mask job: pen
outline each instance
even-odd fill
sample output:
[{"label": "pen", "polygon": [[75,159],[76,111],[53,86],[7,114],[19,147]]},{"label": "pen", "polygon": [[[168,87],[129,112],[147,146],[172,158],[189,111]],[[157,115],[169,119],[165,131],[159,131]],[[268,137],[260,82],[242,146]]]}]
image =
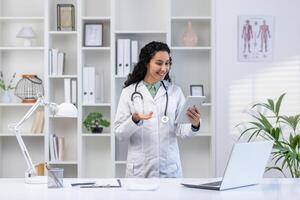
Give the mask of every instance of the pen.
[{"label": "pen", "polygon": [[96,183],[94,182],[84,182],[80,183],[73,183],[70,185],[74,187],[75,186],[89,185],[93,185]]}]

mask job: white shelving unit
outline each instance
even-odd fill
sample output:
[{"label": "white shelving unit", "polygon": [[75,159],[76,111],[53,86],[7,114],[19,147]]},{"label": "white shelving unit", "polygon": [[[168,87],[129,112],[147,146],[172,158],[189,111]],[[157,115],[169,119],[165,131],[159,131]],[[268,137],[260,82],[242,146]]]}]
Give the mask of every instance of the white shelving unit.
[{"label": "white shelving unit", "polygon": [[[113,131],[113,123],[120,94],[126,77],[120,77],[116,75],[116,41],[120,38],[127,38],[138,41],[139,49],[147,43],[154,40],[161,41],[168,43],[172,51],[173,64],[171,74],[174,82],[182,88],[185,95],[189,95],[189,84],[203,84],[208,101],[201,109],[202,120],[201,133],[195,137],[183,140],[178,137],[183,168],[184,177],[206,177],[214,175],[214,84],[214,61],[213,0],[154,0],[150,1],[144,0],[34,0],[21,1],[16,0],[0,0],[0,68],[8,79],[16,71],[19,79],[22,74],[36,74],[44,81],[45,97],[48,101],[59,103],[64,102],[64,78],[76,79],[78,86],[78,118],[59,118],[49,115],[48,108],[40,108],[45,110],[45,123],[43,133],[39,134],[30,133],[32,118],[22,128],[24,140],[35,163],[46,161],[56,167],[63,167],[65,171],[65,177],[97,177],[101,178],[116,177],[125,177],[127,143],[116,140]],[[12,103],[0,103],[0,177],[23,177],[26,165],[15,138],[11,132],[7,131],[7,123],[18,121],[33,104],[22,104],[15,96]],[[82,98],[83,78],[83,67],[94,66],[97,73],[104,73],[104,101],[92,104],[83,104]],[[72,3],[75,7],[75,31],[56,31],[56,3]],[[94,22],[103,23],[103,47],[83,47],[84,24]],[[88,132],[82,124],[86,116],[93,111],[100,111],[105,118],[110,120],[111,126],[104,129],[102,134],[93,134]],[[58,48],[66,53],[65,68],[64,75],[56,76],[48,75],[48,50],[52,48]],[[49,136],[52,132],[65,138],[65,159],[61,161],[49,161]],[[31,26],[38,33],[33,47],[23,47],[23,41],[14,37],[22,26]],[[192,22],[194,30],[198,33],[198,45],[193,47],[183,46],[180,41],[188,21]]]}]

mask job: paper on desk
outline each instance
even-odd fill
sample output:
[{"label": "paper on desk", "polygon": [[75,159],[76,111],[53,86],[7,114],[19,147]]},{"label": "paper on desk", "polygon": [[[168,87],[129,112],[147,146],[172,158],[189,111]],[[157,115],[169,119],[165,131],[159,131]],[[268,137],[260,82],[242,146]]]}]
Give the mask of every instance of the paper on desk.
[{"label": "paper on desk", "polygon": [[102,180],[97,180],[95,185],[100,186],[115,186],[115,187],[119,186],[119,183],[117,179],[100,179]]},{"label": "paper on desk", "polygon": [[159,189],[159,185],[154,183],[129,183],[126,185],[126,189],[130,191],[154,191],[158,189]]}]

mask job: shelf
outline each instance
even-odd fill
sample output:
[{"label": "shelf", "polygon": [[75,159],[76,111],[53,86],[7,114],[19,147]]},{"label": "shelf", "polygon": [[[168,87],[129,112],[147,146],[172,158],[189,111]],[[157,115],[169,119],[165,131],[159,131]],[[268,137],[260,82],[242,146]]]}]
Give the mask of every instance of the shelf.
[{"label": "shelf", "polygon": [[183,47],[177,46],[173,46],[172,45],[171,50],[210,50],[213,48],[209,46],[208,46],[198,47],[200,46],[196,47],[198,46],[192,47]]},{"label": "shelf", "polygon": [[49,75],[49,78],[52,79],[59,79],[72,78],[76,78],[79,76],[75,75]]},{"label": "shelf", "polygon": [[0,17],[0,22],[3,21],[43,21],[44,19],[44,17]]},{"label": "shelf", "polygon": [[136,31],[130,30],[123,30],[125,31],[116,30],[115,33],[118,34],[167,34],[167,32],[166,31],[162,31],[158,30],[157,31],[153,30]]},{"label": "shelf", "polygon": [[95,103],[93,104],[84,104],[81,106],[91,107],[95,106],[104,107],[109,107],[112,105],[109,103]]},{"label": "shelf", "polygon": [[[23,137],[43,137],[46,135],[43,133],[25,133],[20,135]],[[15,137],[17,136],[13,133],[8,133],[8,132],[6,133],[0,133],[0,137]]]},{"label": "shelf", "polygon": [[7,51],[14,50],[30,51],[43,50],[46,48],[39,46],[34,47],[36,46],[30,47],[22,47],[6,46],[2,46],[1,48],[0,46],[0,50],[4,51],[3,50]]},{"label": "shelf", "polygon": [[95,20],[107,21],[111,20],[111,17],[90,17],[86,16],[81,18],[83,19],[81,20],[90,20],[97,21]]},{"label": "shelf", "polygon": [[65,117],[57,116],[49,115],[49,118],[54,119],[76,119],[79,117]]},{"label": "shelf", "polygon": [[84,137],[111,137],[112,134],[110,133],[82,133],[81,136]]},{"label": "shelf", "polygon": [[114,163],[120,165],[124,165],[125,164],[126,166],[127,162],[128,161],[114,161]]},{"label": "shelf", "polygon": [[51,35],[76,35],[77,33],[77,31],[49,31],[48,33]]},{"label": "shelf", "polygon": [[81,49],[83,50],[87,50],[100,51],[108,51],[112,49],[109,47],[82,47]]},{"label": "shelf", "polygon": [[60,165],[76,165],[79,163],[76,161],[49,161],[48,164],[52,164],[55,165],[53,164],[57,165],[55,164]]},{"label": "shelf", "polygon": [[0,107],[30,107],[34,105],[34,103],[0,103]]},{"label": "shelf", "polygon": [[208,21],[212,19],[211,16],[173,16],[172,15],[171,20],[203,20]]},{"label": "shelf", "polygon": [[126,76],[121,76],[115,75],[115,78],[118,79],[124,79],[128,77]]}]

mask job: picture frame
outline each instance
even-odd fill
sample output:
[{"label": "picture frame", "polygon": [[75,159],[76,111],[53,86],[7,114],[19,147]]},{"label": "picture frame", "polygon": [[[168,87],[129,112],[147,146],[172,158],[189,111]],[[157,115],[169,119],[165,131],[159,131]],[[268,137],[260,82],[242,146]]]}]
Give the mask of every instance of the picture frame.
[{"label": "picture frame", "polygon": [[75,8],[73,4],[57,4],[57,30],[60,31],[75,31]]},{"label": "picture frame", "polygon": [[102,34],[103,28],[103,24],[101,23],[85,23],[84,26],[84,36],[83,40],[84,44],[82,44],[86,47],[100,47],[103,45],[102,42],[103,32]]},{"label": "picture frame", "polygon": [[272,61],[273,57],[273,49],[274,27],[274,16],[254,15],[243,15],[238,17],[238,60],[241,62],[247,62],[268,61]]},{"label": "picture frame", "polygon": [[190,96],[204,96],[204,86],[201,84],[197,84],[199,85],[190,85]]}]

